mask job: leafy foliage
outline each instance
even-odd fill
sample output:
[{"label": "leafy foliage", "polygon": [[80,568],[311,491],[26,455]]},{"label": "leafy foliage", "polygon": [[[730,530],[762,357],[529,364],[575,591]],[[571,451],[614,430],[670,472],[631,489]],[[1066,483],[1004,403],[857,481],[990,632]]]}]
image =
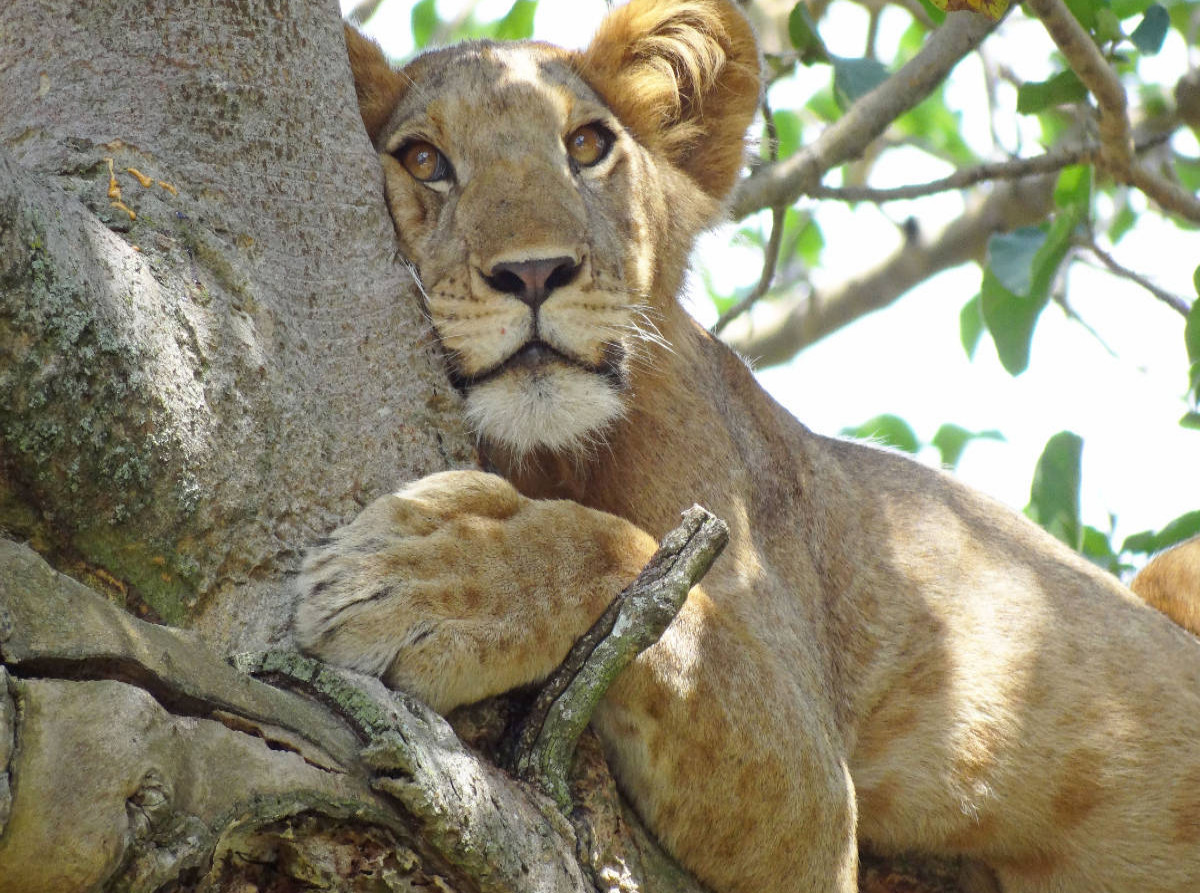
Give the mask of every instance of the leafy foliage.
[{"label": "leafy foliage", "polygon": [[533,34],[534,20],[539,0],[515,0],[505,14],[497,19],[479,19],[474,12],[478,3],[469,4],[465,14],[453,19],[446,19],[442,17],[436,0],[419,0],[412,4],[410,18],[413,43],[417,49],[466,39],[487,38],[499,40],[516,40],[530,38]]}]

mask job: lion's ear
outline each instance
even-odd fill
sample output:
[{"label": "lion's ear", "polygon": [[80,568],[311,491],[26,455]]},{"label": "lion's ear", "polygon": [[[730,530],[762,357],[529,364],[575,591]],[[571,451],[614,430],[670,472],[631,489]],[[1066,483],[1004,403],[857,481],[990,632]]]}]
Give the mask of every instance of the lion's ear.
[{"label": "lion's ear", "polygon": [[404,92],[404,81],[401,75],[392,68],[379,46],[349,25],[345,25],[344,33],[361,115],[368,134],[373,144]]},{"label": "lion's ear", "polygon": [[661,154],[692,177],[709,194],[722,198],[731,188],[743,162],[745,133],[759,103],[760,65],[754,34],[743,15],[730,0],[634,0],[611,12],[580,59],[581,74],[598,91],[621,120],[643,144]]}]

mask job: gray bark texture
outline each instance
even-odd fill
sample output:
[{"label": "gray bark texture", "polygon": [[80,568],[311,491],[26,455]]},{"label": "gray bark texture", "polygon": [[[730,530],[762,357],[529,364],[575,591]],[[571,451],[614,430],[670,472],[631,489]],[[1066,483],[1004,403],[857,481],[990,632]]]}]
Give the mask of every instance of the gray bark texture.
[{"label": "gray bark texture", "polygon": [[473,451],[427,333],[382,200],[380,171],[359,121],[335,5],[323,2],[154,3],[15,0],[0,7],[0,655],[0,891],[38,893],[102,890],[505,889],[587,889],[573,829],[545,802],[464,747],[443,720],[365,680],[321,686],[325,703],[265,684],[228,665],[224,653],[288,644],[288,579],[306,542],[351,518],[362,504],[406,479],[473,461]]},{"label": "gray bark texture", "polygon": [[[306,542],[352,516],[360,503],[411,476],[472,461],[470,444],[457,425],[456,400],[431,352],[407,273],[396,258],[390,220],[380,197],[380,172],[359,121],[334,6],[322,2],[152,3],[16,0],[0,10],[0,387],[1,524],[64,566],[109,586],[147,617],[196,628],[218,647],[246,648],[277,637],[288,613],[272,594]],[[108,158],[123,202],[138,218],[112,205]],[[145,187],[128,167],[151,179]]]},{"label": "gray bark texture", "polygon": [[[697,890],[624,811],[594,738],[583,737],[573,776],[571,816],[464,745],[445,720],[369,678],[348,678],[289,652],[289,582],[305,544],[351,518],[363,504],[404,480],[475,460],[395,241],[378,166],[359,120],[336,5],[322,0],[259,0],[190,4],[117,0],[5,0],[0,21],[0,893],[100,891],[457,891]],[[483,709],[460,717],[461,728],[486,741],[500,713]]]},{"label": "gray bark texture", "polygon": [[[5,0],[0,6],[0,893],[103,891],[650,891],[694,893],[699,889],[654,845],[620,801],[594,738],[583,735],[571,779],[570,815],[463,744],[445,720],[371,679],[346,677],[289,652],[290,579],[303,547],[400,482],[475,458],[395,244],[378,168],[359,119],[333,0],[244,0],[190,4],[151,0]],[[496,711],[458,716],[456,729],[486,743]]]}]

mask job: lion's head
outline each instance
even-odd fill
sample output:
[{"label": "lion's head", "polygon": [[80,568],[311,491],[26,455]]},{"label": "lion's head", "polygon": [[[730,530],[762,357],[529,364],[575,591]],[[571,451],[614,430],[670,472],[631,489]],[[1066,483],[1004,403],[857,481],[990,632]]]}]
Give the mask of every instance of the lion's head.
[{"label": "lion's head", "polygon": [[544,44],[475,42],[423,54],[394,72],[375,45],[348,28],[347,39],[363,120],[384,164],[388,200],[404,254],[417,271],[429,317],[445,350],[452,378],[465,395],[468,417],[481,438],[518,456],[538,448],[570,453],[603,437],[604,429],[622,415],[636,378],[668,340],[688,255],[696,234],[715,219],[742,163],[744,134],[759,100],[758,60],[751,29],[732,3],[636,0],[612,12],[587,50],[575,53]]}]

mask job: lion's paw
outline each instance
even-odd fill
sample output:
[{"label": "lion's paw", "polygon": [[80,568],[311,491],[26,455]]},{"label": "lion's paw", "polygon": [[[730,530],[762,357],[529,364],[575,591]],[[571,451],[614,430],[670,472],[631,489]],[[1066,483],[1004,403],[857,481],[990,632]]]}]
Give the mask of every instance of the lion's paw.
[{"label": "lion's paw", "polygon": [[636,573],[655,546],[651,538],[621,519],[565,501],[528,500],[501,477],[474,471],[457,471],[430,475],[372,503],[358,517],[309,552],[300,570],[295,635],[302,650],[331,662],[382,677],[389,685],[410,691],[441,711],[538,679],[555,667],[573,641]]}]

